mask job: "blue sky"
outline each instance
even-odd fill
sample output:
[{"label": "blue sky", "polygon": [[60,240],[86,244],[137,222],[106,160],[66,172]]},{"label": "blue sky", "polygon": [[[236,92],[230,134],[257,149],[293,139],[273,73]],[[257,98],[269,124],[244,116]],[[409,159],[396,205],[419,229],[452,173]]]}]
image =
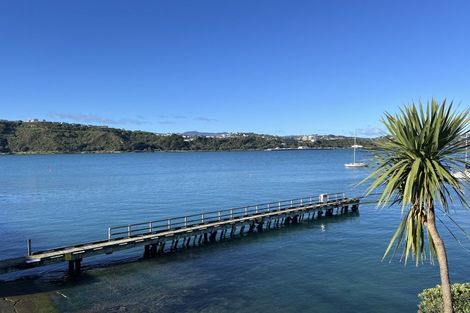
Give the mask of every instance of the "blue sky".
[{"label": "blue sky", "polygon": [[90,1],[7,1],[0,1],[0,119],[21,119],[34,118],[164,132],[201,131],[250,131],[280,135],[318,133],[373,135],[381,128],[380,119],[385,111],[396,112],[399,106],[432,97],[453,99],[464,109],[470,104],[470,7],[469,1],[346,1],[246,0]]}]

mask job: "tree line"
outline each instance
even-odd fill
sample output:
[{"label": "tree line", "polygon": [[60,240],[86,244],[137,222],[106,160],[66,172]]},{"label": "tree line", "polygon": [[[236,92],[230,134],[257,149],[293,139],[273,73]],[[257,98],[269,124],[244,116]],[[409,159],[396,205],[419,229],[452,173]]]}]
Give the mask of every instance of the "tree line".
[{"label": "tree line", "polygon": [[[333,140],[320,139],[313,142],[296,140],[290,137],[283,137],[267,135],[247,134],[232,135],[224,138],[204,137],[200,136],[186,138],[178,134],[164,135],[141,131],[134,131],[98,126],[52,122],[44,122],[0,121],[0,153],[70,153],[93,152],[126,152],[149,151],[223,151],[246,150],[257,150],[281,148],[296,148],[300,146],[312,148],[339,148],[350,147],[353,142],[352,138],[340,138]],[[373,139],[359,139],[358,143],[367,147],[373,145]]]}]

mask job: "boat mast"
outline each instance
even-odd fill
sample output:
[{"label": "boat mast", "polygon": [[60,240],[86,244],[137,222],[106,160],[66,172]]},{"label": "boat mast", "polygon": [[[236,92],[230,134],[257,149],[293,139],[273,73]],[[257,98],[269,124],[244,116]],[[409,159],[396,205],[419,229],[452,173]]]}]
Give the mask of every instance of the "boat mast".
[{"label": "boat mast", "polygon": [[353,163],[356,163],[356,137],[354,138],[353,153]]}]

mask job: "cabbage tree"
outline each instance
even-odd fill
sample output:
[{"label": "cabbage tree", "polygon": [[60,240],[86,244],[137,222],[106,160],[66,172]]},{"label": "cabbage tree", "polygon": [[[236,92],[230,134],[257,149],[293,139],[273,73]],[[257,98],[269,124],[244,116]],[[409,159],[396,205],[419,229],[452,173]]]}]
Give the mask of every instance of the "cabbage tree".
[{"label": "cabbage tree", "polygon": [[[377,169],[365,179],[373,181],[367,191],[368,195],[377,188],[382,188],[378,206],[401,204],[403,218],[391,240],[384,257],[393,250],[393,255],[402,246],[402,257],[406,263],[411,254],[417,265],[425,260],[428,253],[431,264],[436,257],[439,265],[442,289],[444,312],[453,312],[447,259],[445,246],[436,226],[436,210],[449,214],[449,204],[458,199],[461,204],[468,208],[462,185],[465,181],[457,179],[452,173],[457,170],[463,170],[468,163],[460,156],[468,148],[465,143],[464,136],[468,132],[469,112],[468,108],[462,112],[455,112],[452,103],[437,103],[434,99],[423,107],[422,103],[405,106],[396,116],[386,113],[383,122],[388,132],[387,136],[380,142],[375,154]],[[424,244],[427,238],[427,250]]]}]

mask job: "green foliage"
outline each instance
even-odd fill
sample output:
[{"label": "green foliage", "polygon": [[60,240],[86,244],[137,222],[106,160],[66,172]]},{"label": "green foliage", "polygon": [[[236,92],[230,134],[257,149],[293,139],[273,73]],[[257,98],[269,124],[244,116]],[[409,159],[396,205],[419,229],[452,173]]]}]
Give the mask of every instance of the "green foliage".
[{"label": "green foliage", "polygon": [[[418,309],[418,313],[438,313],[442,312],[443,305],[442,300],[442,290],[440,285],[435,286],[437,287],[426,289],[418,295],[421,299]],[[455,313],[470,313],[470,283],[457,283],[452,285],[452,289],[453,307]]]},{"label": "green foliage", "polygon": [[[342,137],[314,142],[300,142],[292,138],[279,137],[266,135],[246,134],[235,135],[224,138],[194,137],[188,138],[175,134],[169,136],[140,131],[130,131],[105,127],[73,124],[46,122],[22,122],[0,121],[0,153],[66,153],[89,152],[120,152],[143,151],[222,151],[272,149],[277,147],[286,148],[296,148],[300,145],[315,148],[338,147],[351,147],[352,139]],[[361,139],[357,143],[367,146],[371,146],[371,140]]]},{"label": "green foliage", "polygon": [[465,161],[459,156],[468,148],[464,143],[464,135],[468,131],[469,113],[468,109],[458,114],[453,111],[452,104],[447,105],[445,99],[441,105],[433,99],[424,109],[421,103],[417,106],[413,104],[402,109],[398,115],[394,116],[387,114],[383,122],[390,134],[382,141],[377,142],[378,147],[374,150],[378,168],[364,180],[376,178],[367,190],[368,195],[378,187],[384,187],[379,201],[379,205],[402,203],[402,211],[409,205],[409,210],[403,219],[392,239],[385,253],[384,258],[389,252],[395,243],[395,253],[403,242],[403,256],[406,262],[410,254],[415,255],[416,264],[426,258],[424,246],[425,230],[427,234],[431,263],[435,255],[434,244],[427,230],[426,221],[428,210],[434,210],[436,200],[447,213],[449,201],[453,201],[451,195],[451,191],[455,192],[459,200],[466,205],[461,182],[450,174],[453,170],[464,167]]}]

